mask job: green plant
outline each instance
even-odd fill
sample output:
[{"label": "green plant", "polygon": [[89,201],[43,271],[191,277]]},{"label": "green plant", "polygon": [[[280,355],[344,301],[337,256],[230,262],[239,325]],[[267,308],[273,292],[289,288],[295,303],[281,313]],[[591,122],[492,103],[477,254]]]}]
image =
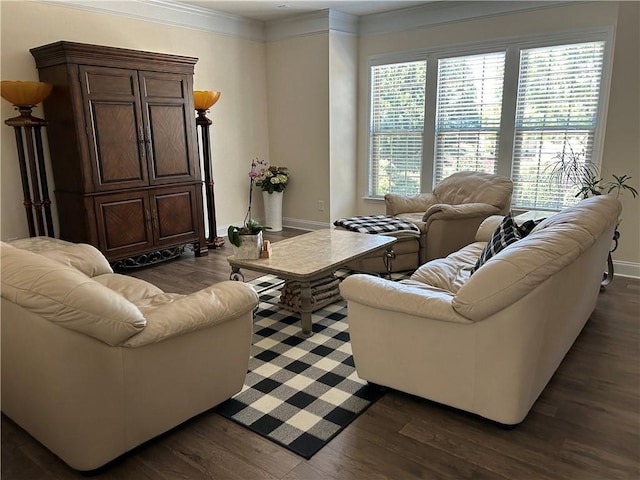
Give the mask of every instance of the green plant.
[{"label": "green plant", "polygon": [[238,226],[230,225],[228,228],[228,238],[230,242],[237,247],[240,247],[241,243],[240,238],[241,235],[255,235],[268,228],[251,218],[252,194],[254,184],[257,179],[261,177],[265,169],[269,167],[266,161],[256,159],[252,161],[250,173],[249,174],[250,184],[248,209],[242,226]]},{"label": "green plant", "polygon": [[255,235],[264,230],[269,228],[264,226],[255,220],[249,219],[243,227],[231,226],[228,227],[228,238],[231,243],[239,248],[241,244],[240,235]]},{"label": "green plant", "polygon": [[627,190],[635,199],[638,195],[638,190],[628,183],[632,177],[625,175],[612,174],[613,180],[605,180],[600,174],[598,166],[586,158],[585,148],[574,149],[568,141],[564,146],[563,152],[556,154],[556,162],[551,165],[550,180],[557,182],[574,186],[578,189],[574,197],[584,199],[592,196],[615,193],[617,199]]}]

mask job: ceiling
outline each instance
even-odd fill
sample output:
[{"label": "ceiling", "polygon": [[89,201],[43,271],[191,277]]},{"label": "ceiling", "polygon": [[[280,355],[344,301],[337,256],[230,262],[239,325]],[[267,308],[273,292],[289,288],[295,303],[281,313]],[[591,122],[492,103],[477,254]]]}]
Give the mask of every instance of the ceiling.
[{"label": "ceiling", "polygon": [[262,0],[174,0],[173,4],[178,3],[235,15],[261,21],[267,21],[284,18],[300,14],[313,12],[327,9],[331,9],[350,14],[360,16],[391,11],[428,3],[429,1],[377,0],[359,0],[353,1],[331,0],[326,1],[304,0],[280,0],[276,1]]}]

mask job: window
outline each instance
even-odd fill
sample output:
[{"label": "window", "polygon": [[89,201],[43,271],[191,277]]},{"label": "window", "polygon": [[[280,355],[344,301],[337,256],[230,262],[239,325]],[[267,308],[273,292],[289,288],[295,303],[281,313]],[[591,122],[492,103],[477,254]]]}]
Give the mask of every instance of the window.
[{"label": "window", "polygon": [[458,171],[471,170],[495,173],[496,169],[501,112],[505,52],[440,59],[438,65],[437,109],[436,114],[435,183]]},{"label": "window", "polygon": [[424,112],[426,69],[426,61],[376,66],[371,69],[371,112],[370,149],[371,153],[370,170],[370,191],[373,196],[382,196],[388,193],[416,194],[420,192],[420,178],[422,159],[422,136],[424,128]]},{"label": "window", "polygon": [[575,202],[576,186],[552,181],[552,166],[564,155],[599,164],[601,147],[599,141],[603,128],[604,90],[609,29],[540,39],[529,39],[471,47],[468,51],[448,49],[411,53],[411,57],[383,56],[371,59],[370,96],[369,197],[381,197],[388,193],[415,194],[425,191],[456,171],[477,170],[510,176],[514,182],[513,207],[517,208],[560,209]]},{"label": "window", "polygon": [[604,42],[587,43],[522,50],[520,61],[520,72],[515,124],[515,138],[513,158],[514,204],[525,207],[543,209],[560,209],[578,201],[575,197],[575,187],[567,182],[540,182],[540,178],[548,177],[561,156],[575,155],[578,162],[592,162],[603,61]]}]

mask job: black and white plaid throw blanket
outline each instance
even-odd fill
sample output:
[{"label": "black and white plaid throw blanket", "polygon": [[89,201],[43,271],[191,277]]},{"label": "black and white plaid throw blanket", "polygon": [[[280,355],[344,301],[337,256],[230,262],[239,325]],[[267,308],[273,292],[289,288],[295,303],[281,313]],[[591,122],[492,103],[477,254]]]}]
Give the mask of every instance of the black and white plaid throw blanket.
[{"label": "black and white plaid throw blanket", "polygon": [[411,231],[419,234],[419,229],[415,224],[389,215],[370,215],[366,216],[357,216],[339,219],[334,222],[334,225],[356,232],[371,234],[385,234],[403,231]]}]

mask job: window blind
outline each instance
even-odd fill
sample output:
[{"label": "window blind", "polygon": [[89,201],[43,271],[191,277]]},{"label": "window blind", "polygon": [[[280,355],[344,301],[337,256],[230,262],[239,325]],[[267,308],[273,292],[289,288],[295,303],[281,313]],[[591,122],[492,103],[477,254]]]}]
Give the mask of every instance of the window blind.
[{"label": "window blind", "polygon": [[443,179],[458,171],[471,170],[495,173],[497,166],[498,148],[504,77],[505,51],[485,54],[439,59],[438,64],[438,75],[434,170],[434,186]]},{"label": "window blind", "polygon": [[552,175],[553,168],[562,157],[566,160],[573,159],[579,164],[592,161],[602,74],[604,51],[604,41],[592,42],[521,50],[515,125],[515,135],[512,170],[512,179],[514,183],[513,205],[521,208],[550,209],[560,209],[577,202],[575,195],[578,189],[571,181]]},{"label": "window blind", "polygon": [[420,179],[422,167],[422,161],[426,75],[426,61],[409,62],[376,66],[371,67],[370,169],[369,182],[369,196],[383,196],[387,193],[395,193],[413,195],[420,192]]}]

